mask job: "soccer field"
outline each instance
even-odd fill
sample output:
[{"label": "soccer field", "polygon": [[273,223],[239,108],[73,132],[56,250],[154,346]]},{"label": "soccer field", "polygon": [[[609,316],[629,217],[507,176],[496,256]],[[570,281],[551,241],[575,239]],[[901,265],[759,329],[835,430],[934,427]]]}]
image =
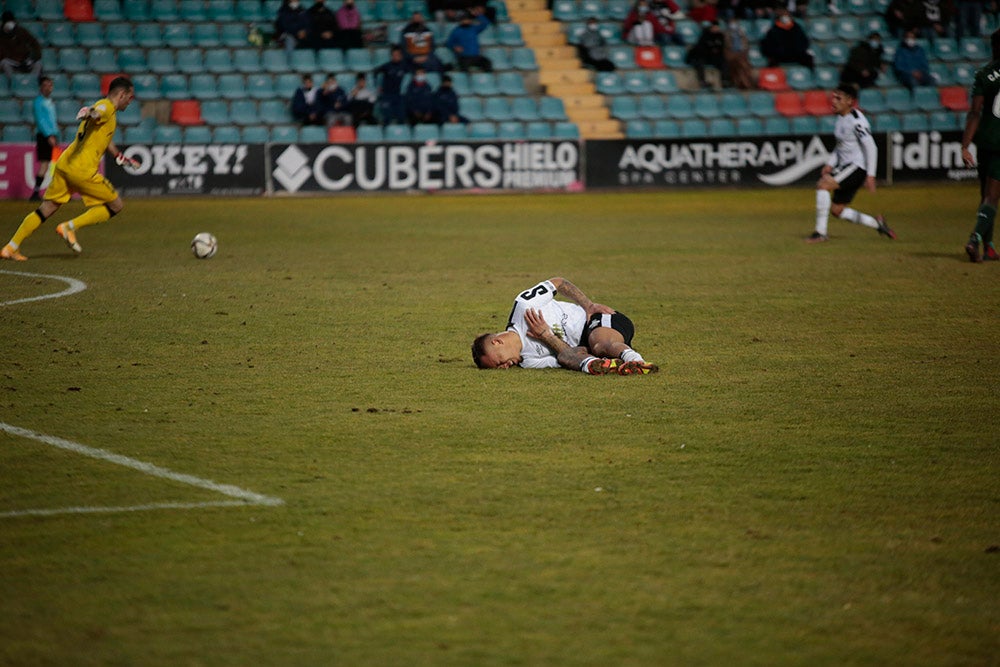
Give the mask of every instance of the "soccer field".
[{"label": "soccer field", "polygon": [[[32,261],[0,263],[0,662],[5,665],[553,665],[995,664],[1000,654],[1000,466],[997,291],[1000,265],[968,263],[962,249],[977,211],[974,185],[890,186],[858,197],[857,209],[887,215],[900,240],[832,219],[830,243],[809,245],[815,195],[808,189],[592,194],[129,200],[121,217],[79,234],[85,253],[74,258],[52,229],[81,205],[69,205],[22,246]],[[573,281],[591,298],[626,312],[636,324],[635,348],[662,368],[655,376],[593,377],[566,371],[478,371],[468,350],[476,334],[502,329],[515,294],[556,274]],[[192,258],[188,244],[202,230],[219,237],[219,253],[209,261]],[[0,236],[9,237],[31,205],[0,201]]]}]

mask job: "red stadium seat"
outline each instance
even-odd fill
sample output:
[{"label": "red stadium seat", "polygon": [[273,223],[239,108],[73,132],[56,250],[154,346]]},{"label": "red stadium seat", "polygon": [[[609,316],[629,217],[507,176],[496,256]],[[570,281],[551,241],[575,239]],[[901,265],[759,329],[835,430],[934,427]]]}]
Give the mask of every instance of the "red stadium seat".
[{"label": "red stadium seat", "polygon": [[804,93],[803,106],[806,113],[815,116],[823,116],[832,113],[832,108],[829,94],[825,91],[819,90],[812,90]]},{"label": "red stadium seat", "polygon": [[71,21],[82,22],[89,22],[95,20],[92,0],[64,0],[64,13],[67,19]]},{"label": "red stadium seat", "polygon": [[803,104],[802,96],[798,92],[790,91],[783,91],[775,93],[775,108],[780,115],[788,117],[802,116],[807,114]]},{"label": "red stadium seat", "polygon": [[760,68],[758,78],[758,87],[763,90],[778,91],[785,91],[790,89],[784,69],[776,66],[771,68]]},{"label": "red stadium seat", "polygon": [[171,103],[170,119],[172,123],[183,126],[200,125],[204,124],[201,114],[200,103],[196,100],[176,100]]},{"label": "red stadium seat", "polygon": [[970,103],[967,91],[963,86],[947,86],[939,89],[941,103],[944,108],[954,111],[968,111],[970,107]]},{"label": "red stadium seat", "polygon": [[354,128],[350,126],[331,126],[328,130],[328,141],[331,143],[355,143],[356,139],[356,133]]},{"label": "red stadium seat", "polygon": [[635,50],[635,60],[638,67],[648,69],[664,69],[663,55],[659,47],[651,46],[637,46]]},{"label": "red stadium seat", "polygon": [[115,78],[127,76],[126,74],[120,73],[115,73],[113,74],[105,74],[101,76],[100,85],[100,90],[102,94],[107,95],[110,84]]}]

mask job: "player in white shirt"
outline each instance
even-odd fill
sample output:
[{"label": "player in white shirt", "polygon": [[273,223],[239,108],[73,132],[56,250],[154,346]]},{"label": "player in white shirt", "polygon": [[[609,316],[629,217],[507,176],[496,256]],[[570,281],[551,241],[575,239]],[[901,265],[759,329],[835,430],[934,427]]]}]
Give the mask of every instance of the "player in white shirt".
[{"label": "player in white shirt", "polygon": [[[472,343],[473,360],[479,368],[506,369],[516,365],[526,368],[566,368],[593,374],[646,374],[656,372],[659,367],[648,363],[630,347],[635,328],[629,318],[604,305],[593,302],[570,282],[560,277],[553,277],[517,295],[504,332],[482,334]],[[556,301],[557,292],[571,301]]]},{"label": "player in white shirt", "polygon": [[881,235],[895,240],[897,234],[885,224],[884,217],[865,214],[847,206],[854,198],[858,190],[863,186],[870,192],[875,192],[878,154],[868,121],[862,112],[855,107],[859,91],[854,84],[842,83],[832,93],[831,103],[834,111],[838,116],[834,130],[836,145],[821,173],[816,192],[816,229],[806,241],[814,243],[828,240],[828,223],[830,214],[847,221],[874,229]]}]

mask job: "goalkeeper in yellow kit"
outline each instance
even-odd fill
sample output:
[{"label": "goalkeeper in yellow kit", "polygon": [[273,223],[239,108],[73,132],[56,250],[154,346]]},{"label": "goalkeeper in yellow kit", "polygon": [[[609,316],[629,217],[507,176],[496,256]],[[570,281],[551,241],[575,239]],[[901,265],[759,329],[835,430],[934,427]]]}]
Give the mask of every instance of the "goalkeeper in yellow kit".
[{"label": "goalkeeper in yellow kit", "polygon": [[19,250],[21,244],[46,220],[51,216],[76,193],[80,194],[87,209],[81,215],[57,226],[56,231],[74,252],[80,253],[82,249],[76,239],[76,231],[83,227],[104,222],[123,210],[124,204],[115,188],[98,170],[101,158],[106,151],[113,156],[119,164],[135,166],[135,162],[121,153],[112,141],[116,127],[116,113],[127,108],[134,98],[134,86],[130,79],[118,76],[111,83],[106,97],[79,111],[77,118],[81,121],[75,139],[56,162],[52,179],[39,208],[26,216],[7,245],[0,249],[0,258],[21,261],[28,259]]}]

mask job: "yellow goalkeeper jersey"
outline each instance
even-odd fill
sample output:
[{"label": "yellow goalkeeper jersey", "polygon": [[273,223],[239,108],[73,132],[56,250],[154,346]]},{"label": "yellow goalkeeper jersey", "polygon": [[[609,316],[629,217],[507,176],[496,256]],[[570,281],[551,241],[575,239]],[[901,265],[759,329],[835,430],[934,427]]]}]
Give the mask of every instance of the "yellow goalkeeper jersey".
[{"label": "yellow goalkeeper jersey", "polygon": [[116,129],[116,110],[113,103],[105,98],[96,102],[91,108],[99,113],[98,118],[89,118],[82,120],[72,144],[58,157],[57,165],[62,171],[85,176],[89,176],[97,172],[100,161],[112,140]]}]

